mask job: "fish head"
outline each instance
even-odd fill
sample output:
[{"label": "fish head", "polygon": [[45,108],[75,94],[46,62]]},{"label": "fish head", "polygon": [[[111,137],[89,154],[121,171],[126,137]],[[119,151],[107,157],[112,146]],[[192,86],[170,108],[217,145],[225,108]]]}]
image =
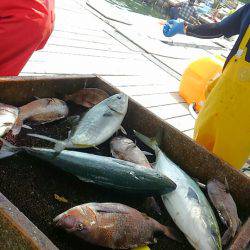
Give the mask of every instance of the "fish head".
[{"label": "fish head", "polygon": [[82,206],[79,206],[72,208],[61,214],[56,217],[53,221],[56,227],[62,228],[68,232],[77,234],[80,236],[84,235],[89,233],[92,227],[92,226],[96,224],[96,219],[95,215],[93,211],[87,207]]},{"label": "fish head", "polygon": [[111,110],[119,114],[124,115],[126,114],[128,105],[128,96],[122,93],[111,96],[103,101],[109,108]]},{"label": "fish head", "polygon": [[116,136],[118,137],[115,137],[111,140],[110,145],[111,149],[115,150],[116,151],[125,151],[129,148],[135,145],[133,141],[125,137],[120,136]]}]

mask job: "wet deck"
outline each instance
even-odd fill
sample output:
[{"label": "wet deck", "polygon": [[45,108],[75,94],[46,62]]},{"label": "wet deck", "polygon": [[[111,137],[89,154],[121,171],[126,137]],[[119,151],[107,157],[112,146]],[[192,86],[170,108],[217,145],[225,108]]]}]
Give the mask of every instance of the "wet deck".
[{"label": "wet deck", "polygon": [[[196,58],[214,53],[226,55],[227,51],[222,48],[228,44],[217,45],[222,41],[209,41],[186,37],[184,42],[182,36],[177,36],[172,39],[165,38],[162,34],[158,19],[153,18],[121,10],[108,5],[104,0],[89,0],[86,5],[81,0],[61,0],[56,2],[56,22],[54,32],[43,50],[36,52],[22,71],[21,75],[95,74],[100,76],[111,84],[117,87],[179,130],[192,137],[194,124],[194,120],[190,114],[186,103],[178,94],[179,82],[181,75],[189,63]],[[161,40],[167,42],[162,44]]]}]

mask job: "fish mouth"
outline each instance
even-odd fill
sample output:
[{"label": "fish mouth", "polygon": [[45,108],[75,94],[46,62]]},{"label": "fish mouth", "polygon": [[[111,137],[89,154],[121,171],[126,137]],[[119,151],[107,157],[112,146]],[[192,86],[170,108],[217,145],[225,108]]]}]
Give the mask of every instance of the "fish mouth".
[{"label": "fish mouth", "polygon": [[68,232],[71,232],[76,231],[76,227],[77,221],[75,217],[64,213],[59,215],[53,220],[54,225],[57,227],[62,228]]}]

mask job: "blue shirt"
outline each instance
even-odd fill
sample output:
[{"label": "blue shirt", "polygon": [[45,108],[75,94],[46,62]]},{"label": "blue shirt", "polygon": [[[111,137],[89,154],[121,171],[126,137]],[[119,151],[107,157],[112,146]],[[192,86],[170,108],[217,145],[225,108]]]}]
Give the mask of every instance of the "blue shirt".
[{"label": "blue shirt", "polygon": [[[239,48],[239,46],[246,32],[246,31],[250,24],[250,4],[248,3],[236,11],[236,12],[229,16],[224,19],[219,23],[218,24],[222,33],[225,37],[231,37],[231,36],[239,34],[239,36],[232,49],[226,61],[226,63],[236,54]],[[248,50],[247,52],[246,61],[250,62],[250,41],[248,41],[248,45],[247,46]]]}]

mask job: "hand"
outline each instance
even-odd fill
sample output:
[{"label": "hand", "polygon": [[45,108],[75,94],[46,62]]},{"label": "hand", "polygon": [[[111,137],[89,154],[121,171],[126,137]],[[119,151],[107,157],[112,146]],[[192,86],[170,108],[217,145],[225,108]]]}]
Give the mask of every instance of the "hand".
[{"label": "hand", "polygon": [[170,20],[164,25],[163,30],[163,34],[167,37],[171,37],[176,35],[177,34],[182,34],[186,33],[184,31],[184,22],[182,21],[180,21],[172,19]]}]

